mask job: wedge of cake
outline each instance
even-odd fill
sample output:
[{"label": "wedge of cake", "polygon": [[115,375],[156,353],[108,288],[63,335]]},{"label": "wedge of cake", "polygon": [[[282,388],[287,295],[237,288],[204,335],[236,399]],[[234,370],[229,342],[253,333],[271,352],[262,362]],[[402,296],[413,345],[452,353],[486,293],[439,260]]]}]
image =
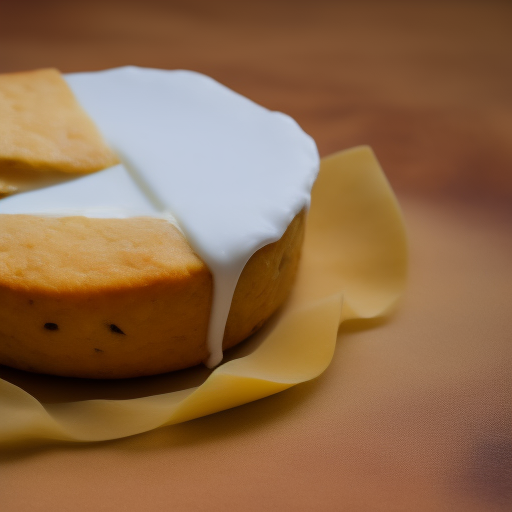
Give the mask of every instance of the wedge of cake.
[{"label": "wedge of cake", "polygon": [[116,156],[106,144],[93,122],[81,107],[59,72],[53,68],[33,71],[0,75],[0,197],[61,181],[69,175],[90,173],[112,166],[119,162]]}]

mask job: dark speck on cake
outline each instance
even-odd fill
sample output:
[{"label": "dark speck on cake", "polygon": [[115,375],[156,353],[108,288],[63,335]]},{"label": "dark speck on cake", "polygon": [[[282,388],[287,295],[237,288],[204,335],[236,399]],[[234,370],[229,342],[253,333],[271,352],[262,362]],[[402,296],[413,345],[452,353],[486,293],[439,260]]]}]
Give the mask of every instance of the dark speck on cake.
[{"label": "dark speck on cake", "polygon": [[119,327],[114,324],[110,324],[110,330],[114,333],[125,335],[125,334]]}]

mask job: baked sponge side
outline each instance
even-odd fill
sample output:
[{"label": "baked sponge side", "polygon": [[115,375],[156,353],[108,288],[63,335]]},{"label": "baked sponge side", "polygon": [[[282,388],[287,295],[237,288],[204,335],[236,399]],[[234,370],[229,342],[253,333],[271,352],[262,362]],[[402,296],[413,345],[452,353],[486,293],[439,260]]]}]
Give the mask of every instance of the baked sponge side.
[{"label": "baked sponge side", "polygon": [[[0,239],[0,363],[28,371],[66,376],[94,378],[123,378],[162,373],[196,365],[208,357],[206,340],[213,287],[211,272],[193,251],[181,233],[167,221],[143,217],[130,219],[48,218],[25,215],[3,215]],[[298,266],[305,225],[305,213],[301,212],[292,222],[280,240],[261,249],[254,254],[243,271],[236,289],[226,328],[224,349],[235,345],[257,330],[283,302],[290,291]]]}]

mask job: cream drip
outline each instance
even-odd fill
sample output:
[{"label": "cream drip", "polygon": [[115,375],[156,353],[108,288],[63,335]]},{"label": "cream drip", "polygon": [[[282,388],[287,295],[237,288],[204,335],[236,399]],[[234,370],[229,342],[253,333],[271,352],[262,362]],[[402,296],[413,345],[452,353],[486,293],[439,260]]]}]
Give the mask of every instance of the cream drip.
[{"label": "cream drip", "polygon": [[174,217],[190,243],[212,272],[214,283],[213,298],[208,335],[209,357],[206,363],[210,368],[220,363],[225,325],[238,279],[247,261],[259,248],[280,238],[295,215],[309,204],[311,188],[319,169],[319,156],[314,142],[289,116],[267,110],[203,75],[188,71],[171,71],[127,67],[100,72],[67,75],[66,79],[78,99],[121,159],[122,165],[51,187],[9,197],[0,201],[0,213],[17,213],[67,215],[74,211],[89,217],[126,217],[144,215],[167,218],[172,222]]}]

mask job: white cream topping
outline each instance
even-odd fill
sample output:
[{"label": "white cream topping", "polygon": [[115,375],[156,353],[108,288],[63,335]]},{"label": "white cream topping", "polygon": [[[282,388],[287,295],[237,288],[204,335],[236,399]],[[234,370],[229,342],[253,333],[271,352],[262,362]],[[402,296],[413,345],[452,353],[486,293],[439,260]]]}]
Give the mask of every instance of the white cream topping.
[{"label": "white cream topping", "polygon": [[90,217],[126,217],[145,215],[176,219],[192,247],[208,266],[214,278],[213,300],[208,337],[210,355],[206,363],[211,368],[222,361],[222,343],[226,322],[237,281],[247,261],[259,248],[280,238],[295,215],[309,204],[311,188],[319,169],[319,156],[314,142],[289,116],[267,110],[203,75],[188,71],[168,71],[130,67],[125,67],[106,71],[67,75],[66,79],[76,96],[121,159],[123,165],[47,188],[16,195],[0,200],[0,213],[20,213],[58,215],[70,215],[74,212]]}]

